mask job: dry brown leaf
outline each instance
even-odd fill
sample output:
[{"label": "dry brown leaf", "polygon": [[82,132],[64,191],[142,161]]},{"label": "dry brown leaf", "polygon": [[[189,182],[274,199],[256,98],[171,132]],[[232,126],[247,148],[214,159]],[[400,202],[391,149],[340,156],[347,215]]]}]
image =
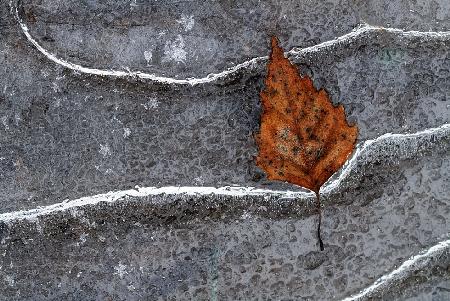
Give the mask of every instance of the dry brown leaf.
[{"label": "dry brown leaf", "polygon": [[319,189],[345,162],[354,149],[358,131],[356,125],[350,126],[346,119],[344,109],[342,105],[335,107],[331,102],[327,93],[324,89],[317,90],[308,76],[301,77],[297,69],[284,55],[283,49],[279,46],[277,38],[273,37],[271,42],[272,50],[268,66],[268,72],[265,82],[265,90],[261,92],[262,110],[260,131],[257,137],[259,152],[257,159],[257,165],[267,173],[267,179],[285,181],[310,189],[316,193],[320,211]]}]

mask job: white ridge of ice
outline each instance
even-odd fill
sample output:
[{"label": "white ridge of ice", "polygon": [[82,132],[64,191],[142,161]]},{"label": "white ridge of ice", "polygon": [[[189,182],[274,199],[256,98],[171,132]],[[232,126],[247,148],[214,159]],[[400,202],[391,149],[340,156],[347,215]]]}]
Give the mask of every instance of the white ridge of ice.
[{"label": "white ridge of ice", "polygon": [[[268,197],[272,196],[284,198],[310,198],[315,196],[312,192],[294,191],[284,191],[264,189],[249,187],[230,186],[215,188],[216,187],[192,186],[179,187],[175,186],[168,186],[164,187],[148,187],[110,192],[63,202],[28,210],[17,211],[0,214],[0,221],[7,222],[26,219],[33,220],[40,216],[54,213],[89,205],[94,205],[102,202],[111,203],[126,197],[142,197],[154,195],[217,195],[241,197],[246,196],[261,196]],[[329,193],[339,188],[340,183],[358,167],[358,162],[369,162],[375,158],[370,157],[378,153],[382,147],[391,146],[386,156],[398,158],[400,156],[406,157],[419,151],[417,138],[433,140],[439,136],[450,136],[450,124],[445,124],[440,127],[432,128],[419,132],[411,134],[385,134],[373,140],[368,140],[358,147],[352,157],[343,168],[340,174],[336,179],[325,184],[321,193]]]},{"label": "white ridge of ice", "polygon": [[38,217],[44,215],[90,205],[94,205],[102,202],[109,203],[128,197],[143,197],[155,195],[190,195],[194,196],[205,195],[214,195],[233,196],[237,197],[242,196],[260,195],[267,196],[275,196],[295,198],[313,196],[313,192],[280,191],[247,187],[227,186],[218,188],[201,186],[197,187],[193,186],[167,186],[163,187],[141,187],[134,189],[116,191],[112,191],[107,193],[84,197],[70,201],[66,200],[62,202],[29,210],[24,210],[0,214],[0,222],[8,222],[20,220],[34,220]]},{"label": "white ridge of ice", "polygon": [[[408,134],[397,134],[387,133],[382,135],[375,139],[367,140],[357,147],[353,155],[344,165],[336,178],[333,177],[322,186],[320,193],[327,194],[338,188],[345,178],[346,178],[353,172],[358,169],[358,165],[365,164],[369,161],[374,161],[381,157],[389,157],[395,160],[409,157],[411,153],[415,153],[420,150],[416,139],[428,137],[433,140],[436,135],[450,136],[450,124],[445,124],[439,127],[428,129],[414,133]],[[382,151],[384,147],[385,151]]]},{"label": "white ridge of ice", "polygon": [[374,283],[357,294],[344,299],[341,301],[354,301],[365,300],[371,297],[375,293],[381,291],[410,276],[414,271],[426,268],[433,257],[436,257],[450,249],[450,239],[441,242],[431,247],[427,251],[414,256],[404,262],[397,268],[376,280]]},{"label": "white ridge of ice", "polygon": [[[17,5],[19,0],[10,0],[11,11],[14,15],[28,41],[40,52],[50,60],[57,64],[80,73],[103,76],[140,78],[153,81],[158,83],[184,85],[194,85],[210,83],[224,78],[243,69],[255,67],[257,64],[267,62],[268,56],[257,57],[236,65],[226,70],[216,73],[209,74],[205,77],[179,79],[168,77],[160,76],[139,71],[130,71],[100,69],[82,66],[65,60],[47,50],[34,39],[30,33],[28,27],[22,19],[19,14]],[[295,48],[286,53],[295,57],[305,54],[318,52],[332,46],[345,43],[350,44],[361,35],[369,33],[377,33],[384,31],[408,38],[437,38],[441,39],[450,38],[450,32],[434,32],[404,31],[400,29],[379,27],[373,26],[366,24],[362,24],[351,32],[332,40],[321,43],[317,45],[301,49]]]}]

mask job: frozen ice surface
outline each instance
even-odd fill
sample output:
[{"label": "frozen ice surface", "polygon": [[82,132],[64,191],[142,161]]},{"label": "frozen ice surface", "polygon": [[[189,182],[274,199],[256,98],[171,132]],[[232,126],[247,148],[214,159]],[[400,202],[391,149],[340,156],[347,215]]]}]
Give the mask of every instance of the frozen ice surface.
[{"label": "frozen ice surface", "polygon": [[[449,121],[450,31],[449,2],[367,1],[126,1],[15,0],[0,2],[0,211],[0,300],[301,300],[447,300],[449,295],[450,255]],[[346,165],[322,188],[324,252],[319,252],[315,235],[317,217],[312,193],[289,184],[269,182],[254,164],[256,149],[253,136],[260,118],[259,93],[262,87],[268,51],[268,36],[278,34],[289,58],[314,79],[315,86],[327,89],[334,103],[343,103],[349,119],[360,126],[358,148]]]}]

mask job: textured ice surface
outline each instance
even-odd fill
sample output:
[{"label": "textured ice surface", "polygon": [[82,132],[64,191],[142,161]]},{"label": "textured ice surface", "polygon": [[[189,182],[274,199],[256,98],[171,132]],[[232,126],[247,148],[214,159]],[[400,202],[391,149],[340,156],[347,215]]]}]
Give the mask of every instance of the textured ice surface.
[{"label": "textured ice surface", "polygon": [[223,70],[250,58],[266,55],[268,35],[279,34],[286,49],[296,46],[308,47],[346,34],[363,21],[378,26],[402,28],[406,30],[437,31],[449,30],[450,24],[450,4],[445,0],[422,2],[377,0],[370,3],[350,0],[336,1],[312,0],[308,1],[276,0],[215,1],[209,0],[181,1],[174,3],[170,1],[86,1],[82,3],[66,0],[47,1],[33,0],[22,0],[24,16],[32,31],[43,43],[45,47],[76,63],[102,69],[135,69],[172,77],[197,77]]},{"label": "textured ice surface", "polygon": [[[5,201],[0,207],[1,211],[30,208],[51,203],[56,199],[76,198],[114,190],[129,189],[135,186],[165,186],[169,185],[222,186],[228,185],[251,186],[274,185],[265,181],[262,172],[255,167],[253,159],[256,151],[253,134],[257,129],[259,116],[259,92],[262,88],[263,62],[257,63],[257,69],[243,69],[233,80],[217,81],[193,87],[161,84],[125,78],[103,77],[72,73],[62,66],[48,59],[30,44],[16,23],[8,36],[12,43],[4,43],[4,61],[2,115],[3,133],[0,147],[2,184],[0,188]],[[448,123],[447,95],[450,88],[446,73],[449,69],[448,50],[448,35],[405,33],[398,30],[358,30],[359,34],[305,51],[293,51],[293,60],[301,63],[302,70],[311,73],[318,87],[327,87],[334,102],[344,104],[350,119],[357,122],[360,129],[359,142],[377,138],[386,133],[412,133]],[[401,49],[401,59],[391,60],[392,49]],[[16,48],[23,43],[23,59],[17,59],[21,52]],[[14,20],[14,12],[7,15]]]},{"label": "textured ice surface", "polygon": [[[223,299],[230,300],[259,298],[266,299],[340,299],[372,285],[377,279],[400,267],[410,257],[448,238],[448,215],[450,211],[449,189],[445,182],[449,171],[448,155],[437,150],[413,159],[399,160],[398,164],[374,165],[371,174],[355,189],[328,196],[325,203],[323,221],[324,252],[319,252],[315,235],[317,218],[314,214],[314,204],[306,200],[267,198],[263,196],[174,196],[126,197],[111,203],[105,202],[62,211],[51,212],[34,218],[2,223],[0,248],[4,259],[1,273],[4,277],[3,296],[12,299],[19,290],[23,300],[62,299],[74,296],[82,300],[94,297],[137,300],[159,296],[163,299]],[[420,286],[429,279],[445,279],[448,267],[449,248],[445,246],[431,252],[434,256],[416,259],[418,274],[411,268],[406,270],[407,278],[397,277],[383,292],[397,296],[407,288]],[[6,276],[14,276],[15,284],[9,287]],[[37,272],[39,276],[29,280]]]},{"label": "textured ice surface", "polygon": [[[222,300],[253,299],[316,300],[325,299],[444,300],[448,297],[449,257],[449,110],[450,72],[449,1],[416,2],[404,1],[237,1],[69,1],[25,0],[0,3],[0,300],[132,300],[153,299]],[[256,152],[253,136],[259,121],[259,98],[268,50],[268,36],[278,34],[291,60],[314,79],[316,87],[326,87],[334,103],[343,103],[349,116],[360,128],[358,147],[346,166],[323,187],[323,236],[326,251],[319,253],[315,234],[317,218],[312,193],[295,186],[267,181],[253,163]]]}]

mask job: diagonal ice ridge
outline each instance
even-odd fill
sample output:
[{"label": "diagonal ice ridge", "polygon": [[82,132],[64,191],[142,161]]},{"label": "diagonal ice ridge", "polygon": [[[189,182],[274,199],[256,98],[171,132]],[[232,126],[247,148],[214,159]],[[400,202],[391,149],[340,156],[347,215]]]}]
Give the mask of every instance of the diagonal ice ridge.
[{"label": "diagonal ice ridge", "polygon": [[450,250],[450,239],[439,242],[435,245],[434,245],[427,250],[416,255],[403,262],[399,267],[384,275],[378,279],[371,285],[356,294],[341,300],[344,301],[357,301],[368,300],[376,294],[385,291],[399,282],[413,275],[415,271],[430,268],[429,266],[433,259],[434,258],[439,258],[439,256]]}]

